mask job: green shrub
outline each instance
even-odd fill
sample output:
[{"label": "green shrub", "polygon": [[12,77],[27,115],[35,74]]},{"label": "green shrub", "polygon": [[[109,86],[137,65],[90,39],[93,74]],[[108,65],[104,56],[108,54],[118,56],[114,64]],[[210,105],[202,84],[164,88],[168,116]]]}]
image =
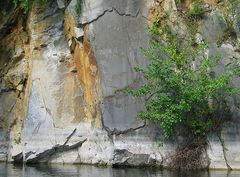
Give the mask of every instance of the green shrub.
[{"label": "green shrub", "polygon": [[81,12],[82,0],[77,0],[77,3],[75,7],[75,10],[79,19]]},{"label": "green shrub", "polygon": [[229,111],[227,97],[236,94],[238,90],[231,85],[232,80],[239,72],[239,66],[231,63],[224,67],[224,73],[218,74],[214,73],[214,68],[218,67],[221,60],[220,57],[207,57],[204,53],[207,47],[205,43],[197,44],[192,41],[186,41],[184,46],[180,45],[182,42],[174,35],[170,34],[169,29],[166,41],[161,41],[164,37],[165,33],[157,31],[158,28],[156,20],[150,30],[152,37],[149,48],[143,51],[150,62],[146,69],[139,67],[135,67],[135,71],[141,74],[146,80],[145,84],[137,88],[130,88],[126,91],[131,95],[138,97],[146,97],[145,110],[139,113],[139,118],[150,120],[160,125],[163,130],[163,134],[167,138],[171,137],[174,133],[180,134],[185,130],[194,137],[203,137],[210,131],[217,129],[225,121],[229,118]]},{"label": "green shrub", "polygon": [[183,0],[175,0],[176,5],[177,5],[183,2]]},{"label": "green shrub", "polygon": [[[13,0],[13,2],[16,8],[17,7],[18,7],[24,10],[24,13],[26,13],[31,9],[32,5],[32,4],[34,0]],[[49,0],[38,0],[38,1],[41,6],[45,5],[48,1]]]},{"label": "green shrub", "polygon": [[25,13],[27,13],[30,8],[31,8],[32,4],[33,1],[31,0],[13,0],[15,7],[19,7],[24,10]]},{"label": "green shrub", "polygon": [[202,4],[198,1],[193,2],[190,6],[189,13],[190,18],[191,17],[198,18],[202,17],[205,13],[204,9],[202,8]]}]

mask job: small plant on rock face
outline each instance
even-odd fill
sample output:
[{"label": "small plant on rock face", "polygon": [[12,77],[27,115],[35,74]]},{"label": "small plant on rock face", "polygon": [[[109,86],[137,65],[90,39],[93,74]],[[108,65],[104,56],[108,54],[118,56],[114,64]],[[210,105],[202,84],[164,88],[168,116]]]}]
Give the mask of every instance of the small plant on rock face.
[{"label": "small plant on rock face", "polygon": [[237,21],[240,21],[240,16],[239,12],[240,4],[240,0],[228,0],[228,1],[230,4],[230,10],[232,14],[231,14],[234,19],[235,17]]},{"label": "small plant on rock face", "polygon": [[28,13],[26,12],[31,8],[32,4],[32,1],[30,0],[13,0],[15,7],[19,7],[24,10],[24,13]]},{"label": "small plant on rock face", "polygon": [[[228,106],[227,97],[236,94],[237,90],[231,84],[232,79],[239,73],[239,68],[235,65],[230,63],[224,67],[225,73],[214,73],[214,69],[220,64],[221,59],[218,57],[212,57],[206,56],[205,52],[207,47],[204,43],[198,44],[193,41],[185,41],[184,47],[180,45],[181,41],[175,36],[169,33],[166,38],[159,29],[156,20],[150,30],[152,34],[152,38],[150,42],[150,47],[146,50],[142,50],[150,62],[146,69],[139,67],[135,67],[135,71],[141,74],[145,78],[146,83],[140,87],[128,89],[128,94],[138,97],[145,97],[145,111],[139,112],[139,117],[143,119],[147,119],[159,124],[163,131],[164,136],[168,138],[175,134],[181,135],[186,131],[192,137],[203,137],[209,132],[218,129],[223,122],[229,119],[229,112]],[[163,37],[167,39],[162,41]]]},{"label": "small plant on rock face", "polygon": [[[31,9],[32,5],[32,4],[34,0],[13,0],[13,2],[16,8],[17,7],[18,7],[24,10],[24,13],[26,13]],[[46,4],[48,1],[49,0],[38,0],[40,5],[42,6]]]},{"label": "small plant on rock face", "polygon": [[183,2],[185,0],[175,0],[176,5],[177,5]]},{"label": "small plant on rock face", "polygon": [[198,1],[193,2],[190,6],[189,12],[189,16],[193,18],[201,18],[205,13],[204,9],[202,8],[202,4]]},{"label": "small plant on rock face", "polygon": [[77,3],[75,7],[75,10],[79,19],[81,12],[82,0],[77,0]]},{"label": "small plant on rock face", "polygon": [[78,0],[75,2],[77,2],[75,6],[75,10],[77,19],[77,23],[80,24],[80,16],[82,12],[81,13],[82,9],[82,0]]}]

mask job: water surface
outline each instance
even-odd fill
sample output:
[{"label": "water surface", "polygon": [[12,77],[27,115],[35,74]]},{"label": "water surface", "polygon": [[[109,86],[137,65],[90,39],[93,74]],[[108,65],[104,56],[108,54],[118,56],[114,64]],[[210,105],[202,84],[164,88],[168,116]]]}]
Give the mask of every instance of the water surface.
[{"label": "water surface", "polygon": [[231,173],[227,173],[227,171],[204,171],[184,172],[180,172],[164,170],[163,171],[159,170],[150,169],[136,168],[101,168],[93,166],[71,165],[44,165],[28,166],[26,165],[22,166],[18,166],[10,164],[0,163],[0,177],[240,177],[240,171],[232,171]]}]

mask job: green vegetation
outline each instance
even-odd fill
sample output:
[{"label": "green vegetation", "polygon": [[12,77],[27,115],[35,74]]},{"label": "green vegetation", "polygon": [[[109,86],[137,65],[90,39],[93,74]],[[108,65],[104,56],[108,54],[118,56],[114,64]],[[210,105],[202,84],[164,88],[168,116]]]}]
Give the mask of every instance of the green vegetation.
[{"label": "green vegetation", "polygon": [[[13,0],[13,2],[16,8],[17,7],[18,7],[24,10],[24,13],[26,13],[31,9],[32,5],[32,4],[34,0]],[[49,0],[38,0],[40,5],[42,6],[46,4],[48,1]]]},{"label": "green vegetation", "polygon": [[240,7],[240,0],[229,0],[231,13],[232,13],[232,17],[239,21],[240,19],[239,9]]},{"label": "green vegetation", "polygon": [[[150,120],[160,125],[166,138],[170,138],[174,134],[183,135],[184,132],[192,137],[204,137],[208,132],[216,130],[226,121],[229,120],[230,111],[227,98],[238,93],[238,90],[231,85],[231,81],[239,74],[239,68],[237,64],[233,62],[223,66],[220,66],[221,58],[214,56],[208,56],[204,55],[207,45],[203,43],[198,44],[193,41],[181,41],[167,30],[167,35],[165,30],[159,32],[158,22],[156,19],[150,29],[152,36],[149,49],[143,51],[145,55],[151,62],[146,69],[139,67],[135,67],[135,71],[141,74],[145,78],[146,83],[138,88],[132,88],[128,89],[128,94],[138,97],[146,97],[145,110],[139,113],[139,118]],[[215,73],[214,70],[217,66],[222,68],[225,71],[221,73]],[[185,43],[183,47],[182,43]]]},{"label": "green vegetation", "polygon": [[[210,132],[214,132],[218,135],[224,122],[231,120],[231,105],[229,101],[231,97],[240,94],[239,89],[235,88],[232,84],[233,79],[237,77],[240,73],[239,63],[235,60],[233,60],[227,64],[223,64],[221,56],[208,56],[207,51],[208,46],[203,42],[196,42],[194,33],[190,33],[187,38],[181,36],[181,38],[164,23],[156,17],[152,25],[149,29],[151,35],[151,39],[149,44],[149,48],[143,50],[144,55],[149,59],[149,63],[146,68],[138,67],[134,68],[136,72],[143,76],[144,84],[138,87],[132,87],[127,89],[127,93],[133,96],[145,98],[145,110],[138,114],[141,119],[152,121],[160,126],[165,139],[174,138],[181,136],[183,140],[174,154],[169,157],[170,167],[178,169],[197,169],[206,168],[205,164],[207,160],[202,155],[206,148],[207,144],[206,135]],[[196,21],[189,20],[195,25]],[[161,139],[160,142],[159,146],[163,145]],[[190,28],[194,28],[193,24]]]},{"label": "green vegetation", "polygon": [[201,18],[205,13],[204,9],[202,7],[202,3],[199,1],[194,1],[190,6],[189,12],[189,16],[192,17],[197,18]]},{"label": "green vegetation", "polygon": [[20,144],[21,142],[21,137],[19,135],[19,137],[14,139],[14,143],[16,144]]},{"label": "green vegetation", "polygon": [[176,5],[178,5],[184,1],[185,0],[175,0]]},{"label": "green vegetation", "polygon": [[75,7],[75,10],[79,19],[81,12],[81,10],[82,0],[77,0],[77,3]]},{"label": "green vegetation", "polygon": [[236,7],[240,2],[240,0],[227,0],[233,5],[231,6],[235,6]]},{"label": "green vegetation", "polygon": [[32,5],[32,0],[13,0],[15,7],[19,7],[24,10],[25,13],[28,12],[29,8],[30,9]]}]

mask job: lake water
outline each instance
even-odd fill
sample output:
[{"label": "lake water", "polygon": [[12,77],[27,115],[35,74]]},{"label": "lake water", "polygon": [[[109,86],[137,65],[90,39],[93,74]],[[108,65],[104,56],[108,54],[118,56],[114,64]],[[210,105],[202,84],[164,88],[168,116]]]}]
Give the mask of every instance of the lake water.
[{"label": "lake water", "polygon": [[69,165],[51,165],[21,166],[15,166],[11,164],[0,163],[0,177],[240,177],[240,171],[233,171],[229,173],[226,171],[211,171],[207,172],[207,171],[183,172],[181,173],[172,171],[162,170],[164,171],[158,170],[147,169],[139,168],[100,168],[93,166]]}]

